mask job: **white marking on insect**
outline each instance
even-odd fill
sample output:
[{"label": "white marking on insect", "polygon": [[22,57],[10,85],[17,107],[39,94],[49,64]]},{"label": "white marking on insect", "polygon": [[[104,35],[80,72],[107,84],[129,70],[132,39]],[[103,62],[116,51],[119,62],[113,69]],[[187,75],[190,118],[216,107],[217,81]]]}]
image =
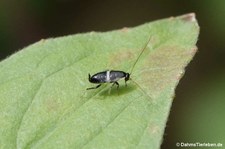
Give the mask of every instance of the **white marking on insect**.
[{"label": "white marking on insect", "polygon": [[110,71],[109,69],[106,73],[106,82],[110,82]]}]

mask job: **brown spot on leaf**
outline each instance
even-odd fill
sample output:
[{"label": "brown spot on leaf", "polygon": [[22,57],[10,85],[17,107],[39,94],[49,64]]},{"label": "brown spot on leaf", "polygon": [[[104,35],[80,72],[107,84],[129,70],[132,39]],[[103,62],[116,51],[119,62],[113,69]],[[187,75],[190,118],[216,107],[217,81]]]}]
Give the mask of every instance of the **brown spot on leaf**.
[{"label": "brown spot on leaf", "polygon": [[52,112],[57,111],[57,110],[59,106],[58,102],[54,99],[49,99],[45,101],[45,105],[47,110],[47,112]]},{"label": "brown spot on leaf", "polygon": [[184,72],[181,70],[185,67],[186,63],[190,61],[192,54],[191,55],[192,49],[184,49],[174,46],[176,47],[170,46],[171,47],[166,46],[158,48],[156,51],[152,51],[146,58],[145,56],[144,64],[140,70],[139,72],[139,76],[142,76],[136,79],[139,83],[143,85],[145,89],[151,91],[153,98],[155,98],[160,95],[162,91],[173,83],[179,81],[179,80],[182,76]]},{"label": "brown spot on leaf", "polygon": [[180,17],[181,19],[181,20],[189,22],[195,22],[196,21],[195,14],[196,13],[188,13],[190,14],[186,14]]},{"label": "brown spot on leaf", "polygon": [[196,47],[192,48],[191,53],[192,51],[193,56],[197,51],[198,49],[199,48]]},{"label": "brown spot on leaf", "polygon": [[111,57],[110,56],[109,64],[110,68],[116,68],[122,63],[134,58],[134,54],[130,51],[132,50],[121,50],[122,52],[113,53]]},{"label": "brown spot on leaf", "polygon": [[169,20],[171,21],[175,19],[176,18],[172,16],[168,18],[170,19]]},{"label": "brown spot on leaf", "polygon": [[119,31],[124,32],[128,32],[130,29],[126,27],[123,28]]},{"label": "brown spot on leaf", "polygon": [[44,44],[46,40],[45,39],[41,39],[39,42],[42,44]]},{"label": "brown spot on leaf", "polygon": [[148,129],[151,134],[159,134],[160,133],[160,129],[159,126],[158,126],[154,124],[150,124],[149,127],[149,129]]}]

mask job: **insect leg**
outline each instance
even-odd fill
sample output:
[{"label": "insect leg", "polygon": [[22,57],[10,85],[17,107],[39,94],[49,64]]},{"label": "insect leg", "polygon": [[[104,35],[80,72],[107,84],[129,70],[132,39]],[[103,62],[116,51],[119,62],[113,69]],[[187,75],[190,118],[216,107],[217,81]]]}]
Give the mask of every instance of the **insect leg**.
[{"label": "insect leg", "polygon": [[119,83],[117,82],[113,82],[112,87],[111,85],[111,89],[116,83],[117,87],[117,91],[119,87]]},{"label": "insect leg", "polygon": [[116,83],[117,87],[117,92],[119,88],[119,83],[117,82],[113,82],[113,83],[108,93],[110,94],[112,88]]},{"label": "insect leg", "polygon": [[125,85],[127,88],[127,81],[125,79]]},{"label": "insect leg", "polygon": [[113,83],[117,85],[117,91],[119,88],[119,83],[117,82],[115,82]]},{"label": "insect leg", "polygon": [[87,90],[94,89],[96,89],[102,85],[100,84],[94,87],[87,88]]},{"label": "insect leg", "polygon": [[119,83],[117,82],[113,83],[117,85],[117,92],[119,96],[119,89],[118,91],[119,87]]}]

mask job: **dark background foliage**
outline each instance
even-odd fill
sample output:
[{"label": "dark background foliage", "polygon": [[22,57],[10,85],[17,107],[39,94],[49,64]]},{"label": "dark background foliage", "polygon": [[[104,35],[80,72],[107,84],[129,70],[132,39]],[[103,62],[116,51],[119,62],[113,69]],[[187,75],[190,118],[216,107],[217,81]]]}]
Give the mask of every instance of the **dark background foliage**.
[{"label": "dark background foliage", "polygon": [[0,59],[3,59],[22,48],[42,39],[92,31],[105,31],[117,29],[124,27],[130,27],[166,17],[175,16],[191,12],[195,12],[200,26],[200,33],[199,40],[197,44],[199,50],[194,59],[186,70],[186,73],[177,87],[176,94],[165,133],[162,148],[175,148],[177,142],[192,143],[198,142],[203,143],[222,143],[225,145],[224,139],[225,123],[223,116],[225,112],[225,46],[224,42],[225,36],[225,1],[219,0],[200,0],[198,1],[194,0],[184,1],[176,0],[166,1],[160,0],[156,1],[146,0],[125,0],[121,1],[117,0],[60,0],[26,0],[22,1],[12,0],[0,0]]}]

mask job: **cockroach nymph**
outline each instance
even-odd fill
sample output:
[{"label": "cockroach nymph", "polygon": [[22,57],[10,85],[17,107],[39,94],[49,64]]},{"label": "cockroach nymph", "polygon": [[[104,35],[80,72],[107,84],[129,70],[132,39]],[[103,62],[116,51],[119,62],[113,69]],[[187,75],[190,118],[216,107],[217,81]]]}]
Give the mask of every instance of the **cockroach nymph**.
[{"label": "cockroach nymph", "polygon": [[99,72],[91,76],[89,73],[88,78],[90,83],[98,84],[97,86],[93,87],[87,88],[87,90],[93,89],[97,89],[98,88],[104,83],[112,83],[112,86],[117,85],[117,91],[119,88],[119,83],[117,81],[124,78],[126,87],[127,85],[126,81],[131,80],[131,78],[130,77],[133,70],[139,59],[143,53],[149,43],[151,39],[151,36],[145,45],[142,49],[136,60],[133,65],[131,69],[130,73],[124,72],[125,71],[115,70],[110,70]]}]

